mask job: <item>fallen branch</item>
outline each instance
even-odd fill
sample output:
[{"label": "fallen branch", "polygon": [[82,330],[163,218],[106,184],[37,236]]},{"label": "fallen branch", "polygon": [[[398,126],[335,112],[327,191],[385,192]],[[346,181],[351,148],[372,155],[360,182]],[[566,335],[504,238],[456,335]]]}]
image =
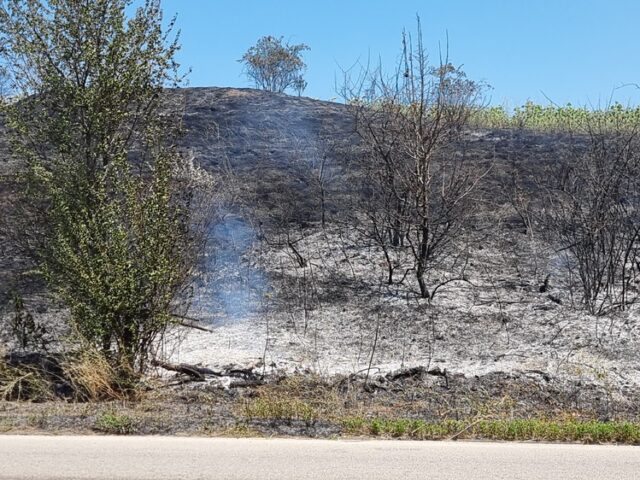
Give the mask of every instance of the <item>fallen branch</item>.
[{"label": "fallen branch", "polygon": [[175,318],[179,320],[177,323],[179,325],[187,328],[191,328],[210,333],[214,333],[212,329],[203,325],[197,320],[186,316],[174,315]]},{"label": "fallen branch", "polygon": [[[393,383],[399,380],[405,380],[411,378],[419,378],[425,375],[438,376],[444,378],[446,384],[446,388],[449,388],[449,375],[446,369],[441,369],[438,367],[428,370],[423,366],[414,367],[390,372],[383,376],[379,376],[372,379],[371,388],[375,388],[387,390],[389,388],[383,384],[387,382]],[[334,383],[334,387],[342,388],[346,385],[358,380],[365,380],[364,389],[368,388],[368,377],[361,374],[364,372],[368,372],[372,369],[376,369],[380,371],[380,367],[365,368],[340,379]]]},{"label": "fallen branch", "polygon": [[185,374],[199,381],[204,381],[207,375],[218,377],[239,377],[248,380],[255,381],[259,379],[259,376],[254,373],[254,367],[243,368],[233,367],[234,366],[228,367],[221,371],[214,370],[204,367],[184,363],[178,364],[174,364],[157,360],[153,360],[151,365],[175,372]]},{"label": "fallen branch", "polygon": [[479,423],[485,419],[483,418],[479,418],[470,424],[447,439],[447,441],[456,441],[460,435],[461,435],[466,432]]},{"label": "fallen branch", "polygon": [[155,366],[160,367],[166,370],[173,371],[179,373],[185,374],[199,381],[204,381],[207,374],[219,376],[216,372],[207,368],[198,366],[181,363],[182,364],[173,364],[157,360],[153,360],[151,365]]}]

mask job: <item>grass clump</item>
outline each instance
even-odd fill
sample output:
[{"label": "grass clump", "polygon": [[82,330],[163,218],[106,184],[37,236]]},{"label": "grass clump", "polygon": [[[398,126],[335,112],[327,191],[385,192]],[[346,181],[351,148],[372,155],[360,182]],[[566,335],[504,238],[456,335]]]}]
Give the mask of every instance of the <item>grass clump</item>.
[{"label": "grass clump", "polygon": [[0,355],[0,400],[41,402],[61,399],[78,401],[135,400],[140,397],[142,391],[138,378],[121,371],[101,352],[92,348],[85,348],[62,355],[55,355],[39,352]]},{"label": "grass clump", "polygon": [[438,422],[429,422],[417,419],[387,419],[381,418],[367,419],[359,417],[343,418],[341,423],[345,433],[352,434],[431,440],[460,439],[476,439],[522,441],[548,441],[594,443],[607,443],[640,444],[640,424],[631,422],[607,422],[568,420],[558,421],[529,419],[517,420],[479,420],[472,422],[449,420]]},{"label": "grass clump", "polygon": [[83,401],[130,400],[138,397],[139,392],[135,385],[130,381],[131,377],[126,375],[122,375],[101,352],[91,347],[87,347],[69,357],[63,365],[65,375],[72,387],[76,398]]},{"label": "grass clump", "polygon": [[0,399],[7,401],[33,401],[37,402],[48,401],[55,399],[55,393],[51,382],[44,372],[40,369],[33,365],[13,365],[5,361],[0,358]]},{"label": "grass clump", "polygon": [[255,398],[244,404],[243,412],[243,416],[250,420],[256,419],[265,420],[290,422],[296,420],[312,423],[318,419],[318,412],[314,407],[307,403],[298,399],[273,396]]},{"label": "grass clump", "polygon": [[101,413],[97,416],[95,424],[95,429],[100,432],[115,435],[126,435],[134,433],[135,429],[133,419],[127,415],[112,410]]}]

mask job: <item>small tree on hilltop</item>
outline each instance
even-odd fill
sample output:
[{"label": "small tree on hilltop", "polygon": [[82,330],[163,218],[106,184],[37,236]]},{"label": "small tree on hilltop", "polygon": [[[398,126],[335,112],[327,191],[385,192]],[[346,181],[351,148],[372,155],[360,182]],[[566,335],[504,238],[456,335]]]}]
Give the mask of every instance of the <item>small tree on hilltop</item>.
[{"label": "small tree on hilltop", "polygon": [[283,42],[283,37],[264,36],[253,46],[249,49],[239,61],[245,64],[245,74],[255,82],[256,87],[269,91],[281,93],[290,88],[300,95],[305,89],[307,84],[303,77],[306,70],[306,65],[302,58],[302,53],[310,48],[304,44],[291,45]]}]

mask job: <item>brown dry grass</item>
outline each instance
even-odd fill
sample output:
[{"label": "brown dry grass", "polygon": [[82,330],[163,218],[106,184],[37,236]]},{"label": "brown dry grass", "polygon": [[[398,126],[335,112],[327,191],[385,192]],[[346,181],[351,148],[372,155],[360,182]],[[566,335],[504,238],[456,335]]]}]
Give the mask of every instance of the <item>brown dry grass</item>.
[{"label": "brown dry grass", "polygon": [[76,354],[68,358],[63,364],[65,374],[79,400],[88,401],[105,401],[116,400],[121,401],[138,399],[141,395],[141,390],[134,385],[129,385],[103,354],[94,348],[86,347]]},{"label": "brown dry grass", "polygon": [[50,380],[46,378],[39,369],[31,365],[17,366],[10,365],[4,361],[0,359],[0,399],[7,401],[47,401],[54,400],[55,396],[51,386]]}]

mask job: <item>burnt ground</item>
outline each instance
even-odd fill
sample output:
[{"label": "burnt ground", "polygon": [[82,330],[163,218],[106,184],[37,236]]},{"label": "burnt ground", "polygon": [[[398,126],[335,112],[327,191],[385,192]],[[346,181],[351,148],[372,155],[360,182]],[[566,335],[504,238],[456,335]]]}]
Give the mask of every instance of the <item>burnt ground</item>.
[{"label": "burnt ground", "polygon": [[339,376],[331,377],[274,375],[267,378],[263,385],[250,387],[222,386],[217,380],[194,384],[183,378],[184,384],[149,381],[148,391],[135,401],[118,401],[83,403],[58,401],[37,403],[0,402],[0,433],[19,433],[150,434],[179,435],[279,436],[300,435],[315,437],[332,437],[350,434],[345,422],[350,419],[405,418],[437,423],[447,420],[471,423],[479,419],[488,420],[536,419],[550,421],[637,421],[638,396],[621,402],[608,392],[576,383],[562,383],[544,376],[498,373],[469,378],[461,375],[444,375],[441,370],[410,372],[406,377],[372,376],[368,379]]},{"label": "burnt ground", "polygon": [[[214,246],[203,269],[191,314],[212,326],[213,333],[177,330],[163,343],[162,354],[167,360],[217,367],[227,364],[258,365],[272,379],[267,386],[228,388],[209,382],[153,389],[141,403],[81,404],[59,402],[36,404],[0,402],[0,429],[94,430],[98,416],[112,409],[132,417],[139,433],[300,433],[325,436],[341,433],[336,415],[395,416],[430,419],[472,419],[480,415],[514,418],[577,416],[581,418],[637,420],[640,401],[640,343],[637,308],[599,317],[587,315],[565,269],[566,259],[524,225],[505,196],[505,182],[517,172],[529,189],[537,186],[526,179],[531,171],[551,170],[576,143],[567,134],[513,131],[468,131],[452,149],[463,153],[481,168],[491,168],[476,201],[481,207],[472,226],[456,239],[457,248],[470,252],[465,282],[451,282],[439,292],[431,306],[416,297],[414,280],[386,287],[381,252],[344,222],[343,211],[352,208],[357,172],[351,168],[359,147],[347,106],[244,89],[203,88],[170,92],[169,101],[184,111],[184,149],[194,154],[196,161],[221,178],[230,191],[222,219],[212,234]],[[65,311],[55,308],[41,284],[27,273],[31,265],[2,237],[0,298],[5,304],[5,319],[11,314],[10,291],[17,288],[37,320],[55,331]],[[248,414],[247,406],[257,398],[280,398],[289,395],[314,408],[314,422],[288,417],[267,421]],[[327,226],[320,226],[317,173],[322,160],[326,166]],[[384,381],[389,372],[420,366],[431,372],[395,382]],[[457,267],[443,262],[434,273],[433,281],[447,279]],[[295,241],[296,251],[307,261],[303,268],[287,243],[286,230]],[[14,170],[16,162],[0,162],[4,175]],[[2,201],[6,203],[11,189],[4,182]],[[156,372],[164,382],[174,379],[165,372]],[[339,379],[356,375],[346,388]],[[366,374],[374,387],[363,388]],[[548,277],[547,289],[539,291]]]}]

